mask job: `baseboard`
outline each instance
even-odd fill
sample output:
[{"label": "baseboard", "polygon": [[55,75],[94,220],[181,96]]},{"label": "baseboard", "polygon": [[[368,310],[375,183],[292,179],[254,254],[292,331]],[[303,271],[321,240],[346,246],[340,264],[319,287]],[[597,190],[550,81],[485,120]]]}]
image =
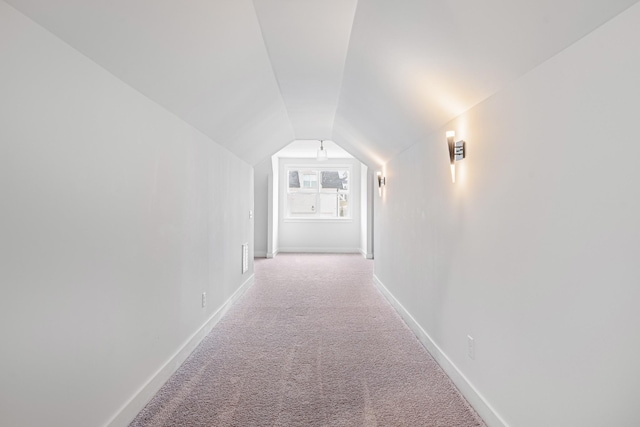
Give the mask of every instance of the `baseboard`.
[{"label": "baseboard", "polygon": [[209,318],[196,332],[189,337],[186,341],[169,359],[123,406],[111,419],[106,425],[108,427],[127,427],[131,422],[158,391],[171,376],[182,364],[206,336],[220,320],[228,310],[254,282],[255,276],[252,274]]},{"label": "baseboard", "polygon": [[266,254],[266,258],[270,258],[271,259],[276,257],[279,252],[279,250],[274,251],[276,252],[269,252]]},{"label": "baseboard", "polygon": [[443,369],[471,405],[489,427],[508,427],[508,425],[497,413],[472,384],[432,339],[428,334],[376,276],[374,275],[374,283],[379,290],[396,310],[426,349]]},{"label": "baseboard", "polygon": [[279,249],[279,252],[284,253],[340,253],[360,253],[360,248],[350,248],[338,247],[340,248],[333,247],[329,248],[319,247],[285,247]]},{"label": "baseboard", "polygon": [[367,253],[365,250],[361,249],[359,251],[363,256],[364,258],[369,259],[373,259],[373,254],[371,253]]},{"label": "baseboard", "polygon": [[267,252],[265,251],[254,251],[254,258],[267,258]]}]

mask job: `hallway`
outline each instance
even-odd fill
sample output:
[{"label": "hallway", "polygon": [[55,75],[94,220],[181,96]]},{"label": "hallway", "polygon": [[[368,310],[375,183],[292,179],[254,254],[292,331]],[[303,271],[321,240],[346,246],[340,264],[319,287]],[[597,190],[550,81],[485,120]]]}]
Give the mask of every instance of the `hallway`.
[{"label": "hallway", "polygon": [[240,299],[134,421],[131,426],[443,426],[459,427],[484,425],[397,314],[372,284],[373,262],[358,255],[283,254],[273,259],[257,259],[255,263],[256,282]]},{"label": "hallway", "polygon": [[[640,427],[640,362],[640,262],[640,173],[636,123],[640,114],[640,0],[533,1],[367,0],[102,1],[44,0],[0,0],[0,337],[0,427],[127,427],[171,377],[169,384],[133,425],[448,425],[461,426],[479,423],[421,346],[428,350],[487,427]],[[356,253],[373,258],[293,255],[287,253]],[[341,182],[322,179],[337,172]],[[175,373],[202,342],[191,361]]]}]

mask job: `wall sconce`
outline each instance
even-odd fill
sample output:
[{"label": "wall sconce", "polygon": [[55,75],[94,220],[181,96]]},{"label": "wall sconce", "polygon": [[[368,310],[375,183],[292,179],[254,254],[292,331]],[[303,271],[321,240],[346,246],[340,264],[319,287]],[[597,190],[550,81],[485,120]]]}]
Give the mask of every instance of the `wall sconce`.
[{"label": "wall sconce", "polygon": [[382,189],[386,184],[386,177],[383,177],[381,172],[377,172],[377,178],[379,190],[379,195],[381,198],[382,194]]},{"label": "wall sconce", "polygon": [[464,159],[466,156],[466,142],[462,140],[455,142],[455,131],[447,131],[446,134],[449,152],[452,182],[455,183],[455,162]]}]

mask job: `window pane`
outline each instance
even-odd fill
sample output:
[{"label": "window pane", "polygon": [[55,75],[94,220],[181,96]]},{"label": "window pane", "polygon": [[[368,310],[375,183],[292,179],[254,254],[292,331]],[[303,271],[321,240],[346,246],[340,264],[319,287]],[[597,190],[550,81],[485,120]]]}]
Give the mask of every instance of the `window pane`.
[{"label": "window pane", "polygon": [[289,175],[288,179],[289,183],[288,187],[291,189],[292,188],[300,188],[300,184],[299,173],[298,171],[289,171]]},{"label": "window pane", "polygon": [[316,172],[303,172],[301,181],[302,183],[302,188],[307,189],[317,189],[318,187],[318,177]]},{"label": "window pane", "polygon": [[292,193],[288,195],[288,205],[290,214],[315,214],[316,210],[316,194],[300,193]]},{"label": "window pane", "polygon": [[338,198],[338,216],[341,217],[349,217],[349,213],[348,194],[339,193],[337,196]]},{"label": "window pane", "polygon": [[335,194],[320,194],[320,214],[326,214],[330,215],[333,217],[337,217],[338,205],[338,197],[337,193]]},{"label": "window pane", "polygon": [[348,171],[321,171],[321,184],[323,189],[329,189],[348,190]]}]

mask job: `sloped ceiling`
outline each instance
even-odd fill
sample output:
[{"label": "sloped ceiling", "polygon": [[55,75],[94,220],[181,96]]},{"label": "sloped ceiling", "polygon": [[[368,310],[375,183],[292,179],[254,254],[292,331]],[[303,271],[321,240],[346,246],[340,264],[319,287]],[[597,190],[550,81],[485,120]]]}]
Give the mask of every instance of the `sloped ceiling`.
[{"label": "sloped ceiling", "polygon": [[638,1],[629,0],[329,0],[5,0],[7,2],[131,86],[185,120],[252,165],[256,164],[295,139],[332,139],[371,167],[380,165],[443,124],[489,96]]}]

